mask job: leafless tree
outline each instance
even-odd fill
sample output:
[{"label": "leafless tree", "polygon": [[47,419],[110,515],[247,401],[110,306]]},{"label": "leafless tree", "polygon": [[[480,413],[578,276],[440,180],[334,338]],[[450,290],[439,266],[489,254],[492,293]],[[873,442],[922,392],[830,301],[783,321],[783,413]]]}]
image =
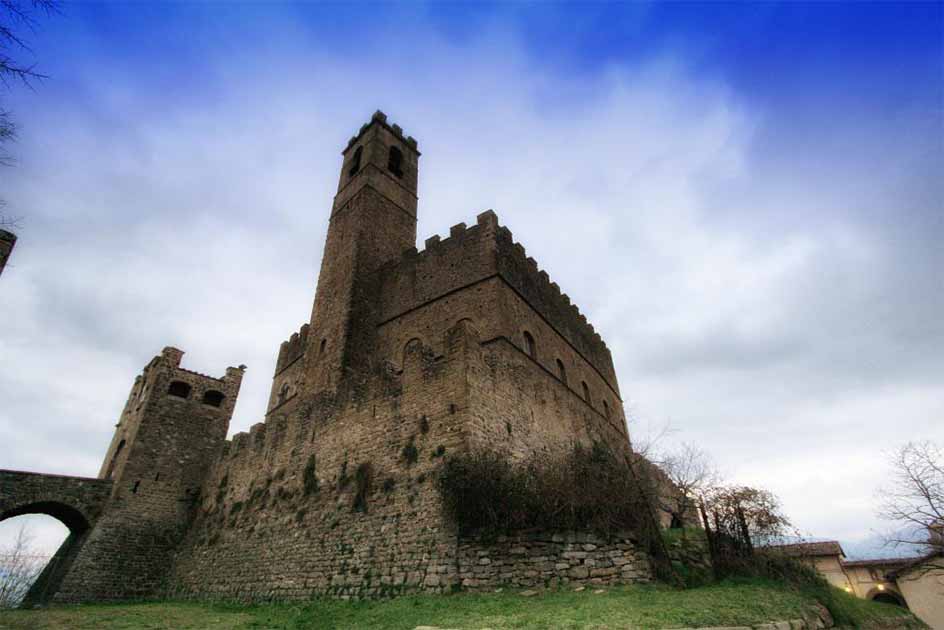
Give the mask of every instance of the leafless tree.
[{"label": "leafless tree", "polygon": [[702,449],[690,443],[683,443],[677,450],[669,452],[660,458],[659,465],[668,478],[677,488],[677,492],[665,493],[660,497],[662,508],[672,515],[672,526],[681,526],[695,515],[695,509],[700,498],[720,484],[721,477],[709,454]]},{"label": "leafless tree", "polygon": [[49,557],[37,553],[32,547],[32,537],[24,524],[18,531],[15,539],[8,548],[0,548],[0,609],[17,607],[22,601],[31,586],[39,576]]},{"label": "leafless tree", "polygon": [[715,520],[717,529],[736,531],[739,527],[752,545],[766,545],[782,541],[788,537],[795,537],[797,533],[791,521],[783,512],[778,497],[768,490],[746,486],[734,486],[722,485],[710,489],[705,496],[708,514]]},{"label": "leafless tree", "polygon": [[660,446],[664,440],[676,431],[669,420],[655,423],[643,417],[634,403],[627,403],[626,408],[627,424],[632,426],[632,450],[636,455],[658,464]]},{"label": "leafless tree", "polygon": [[[24,55],[30,56],[32,52],[26,40],[25,32],[35,32],[38,14],[49,14],[57,9],[57,0],[0,0],[0,86],[7,90],[18,84],[30,87],[36,81],[46,78],[38,72],[34,63],[22,61]],[[10,165],[13,157],[6,149],[7,144],[16,138],[17,130],[9,110],[0,101],[0,165]],[[3,211],[4,204],[0,203],[0,227],[16,227],[18,219],[7,217]]]},{"label": "leafless tree", "polygon": [[944,450],[938,445],[929,441],[908,443],[896,450],[890,457],[892,472],[889,483],[879,490],[879,516],[895,524],[895,532],[886,536],[886,543],[892,546],[909,548],[919,555],[934,552],[943,553],[942,542],[944,522]]}]

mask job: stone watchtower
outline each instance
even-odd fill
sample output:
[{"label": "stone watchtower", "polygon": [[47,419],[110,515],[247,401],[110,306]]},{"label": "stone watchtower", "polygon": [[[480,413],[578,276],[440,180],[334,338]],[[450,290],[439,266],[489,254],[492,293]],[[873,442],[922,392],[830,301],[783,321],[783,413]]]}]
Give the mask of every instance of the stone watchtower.
[{"label": "stone watchtower", "polygon": [[409,591],[490,588],[502,583],[534,585],[565,581],[622,582],[648,579],[648,556],[630,539],[591,543],[586,532],[533,532],[497,545],[460,536],[445,516],[435,481],[441,463],[458,454],[487,448],[514,460],[569,450],[576,443],[600,442],[629,451],[629,438],[611,354],[601,337],[491,211],[479,213],[473,225],[459,224],[416,247],[418,152],[417,142],[377,111],[344,148],[337,194],[329,213],[325,249],[310,319],[280,345],[265,420],[225,440],[243,369],[230,367],[220,380],[180,368],[181,351],[167,347],[136,379],[92,494],[109,496],[90,532],[70,551],[75,559],[55,597],[62,602],[166,596],[260,599],[306,599],[313,595],[376,596]]},{"label": "stone watchtower", "polygon": [[413,137],[405,137],[399,126],[387,124],[385,115],[378,111],[346,147],[336,195],[332,206],[317,291],[310,320],[307,377],[308,386],[314,389],[335,390],[347,374],[368,369],[369,358],[361,351],[369,346],[373,332],[367,324],[373,305],[364,303],[372,274],[385,263],[399,259],[403,252],[415,246],[416,234],[418,162],[420,154]]},{"label": "stone watchtower", "polygon": [[[146,366],[135,380],[100,471],[99,479],[110,484],[110,491],[102,504],[99,516],[81,536],[70,536],[51,564],[68,563],[61,584],[42,585],[61,601],[96,601],[147,597],[163,587],[173,551],[190,524],[205,478],[226,437],[245,366],[227,368],[224,378],[215,378],[180,368],[183,351],[168,346]],[[31,600],[40,602],[45,599],[32,594]]]}]

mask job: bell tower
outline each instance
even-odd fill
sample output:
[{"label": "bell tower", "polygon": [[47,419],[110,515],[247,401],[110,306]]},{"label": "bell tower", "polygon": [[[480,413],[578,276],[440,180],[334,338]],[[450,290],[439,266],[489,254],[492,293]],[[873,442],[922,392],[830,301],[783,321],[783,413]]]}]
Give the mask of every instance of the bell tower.
[{"label": "bell tower", "polygon": [[338,189],[332,208],[310,325],[308,348],[306,354],[306,388],[310,391],[336,390],[346,375],[366,366],[358,365],[357,357],[372,337],[372,322],[368,282],[371,273],[416,245],[417,190],[419,153],[415,139],[405,135],[399,126],[388,124],[386,115],[378,110],[350,141],[344,151]]}]

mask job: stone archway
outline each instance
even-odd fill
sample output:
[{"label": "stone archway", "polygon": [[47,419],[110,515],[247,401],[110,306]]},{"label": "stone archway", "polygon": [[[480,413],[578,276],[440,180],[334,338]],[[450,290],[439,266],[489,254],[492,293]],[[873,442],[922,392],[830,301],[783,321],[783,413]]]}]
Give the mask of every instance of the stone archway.
[{"label": "stone archway", "polygon": [[58,590],[73,561],[78,554],[111,493],[112,481],[105,480],[0,470],[0,521],[27,514],[44,514],[57,519],[69,529],[69,535],[35,582],[23,602],[24,607],[47,603]]},{"label": "stone archway", "polygon": [[30,514],[41,514],[50,516],[60,521],[73,533],[84,533],[90,528],[90,523],[80,509],[58,501],[41,501],[25,503],[14,508],[0,512],[0,522],[18,516]]},{"label": "stone archway", "polygon": [[893,590],[887,588],[881,589],[877,588],[873,588],[866,594],[866,599],[877,602],[895,605],[908,609],[908,607],[904,597],[899,593]]}]

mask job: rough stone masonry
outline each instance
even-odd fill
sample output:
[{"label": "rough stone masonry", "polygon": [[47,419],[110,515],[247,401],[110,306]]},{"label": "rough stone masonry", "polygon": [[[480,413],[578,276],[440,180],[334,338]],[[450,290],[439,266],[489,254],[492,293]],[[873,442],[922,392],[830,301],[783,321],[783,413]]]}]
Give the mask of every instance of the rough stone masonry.
[{"label": "rough stone masonry", "polygon": [[228,368],[221,379],[182,369],[182,351],[169,347],[153,359],[135,381],[103,463],[93,505],[70,506],[70,493],[60,477],[44,495],[42,474],[27,484],[14,473],[0,473],[0,519],[28,512],[60,513],[76,508],[83,516],[57,556],[60,560],[31,601],[99,601],[173,596],[246,600],[301,599],[317,595],[372,597],[408,592],[579,583],[606,584],[649,580],[650,561],[630,534],[602,541],[585,532],[529,532],[493,541],[463,538],[444,516],[434,479],[444,459],[470,449],[491,448],[517,460],[539,451],[552,454],[578,443],[605,442],[615,449],[629,449],[625,417],[610,350],[579,311],[489,211],[416,249],[418,142],[378,111],[346,145],[311,317],[281,345],[264,421],[225,440],[245,367]]}]

